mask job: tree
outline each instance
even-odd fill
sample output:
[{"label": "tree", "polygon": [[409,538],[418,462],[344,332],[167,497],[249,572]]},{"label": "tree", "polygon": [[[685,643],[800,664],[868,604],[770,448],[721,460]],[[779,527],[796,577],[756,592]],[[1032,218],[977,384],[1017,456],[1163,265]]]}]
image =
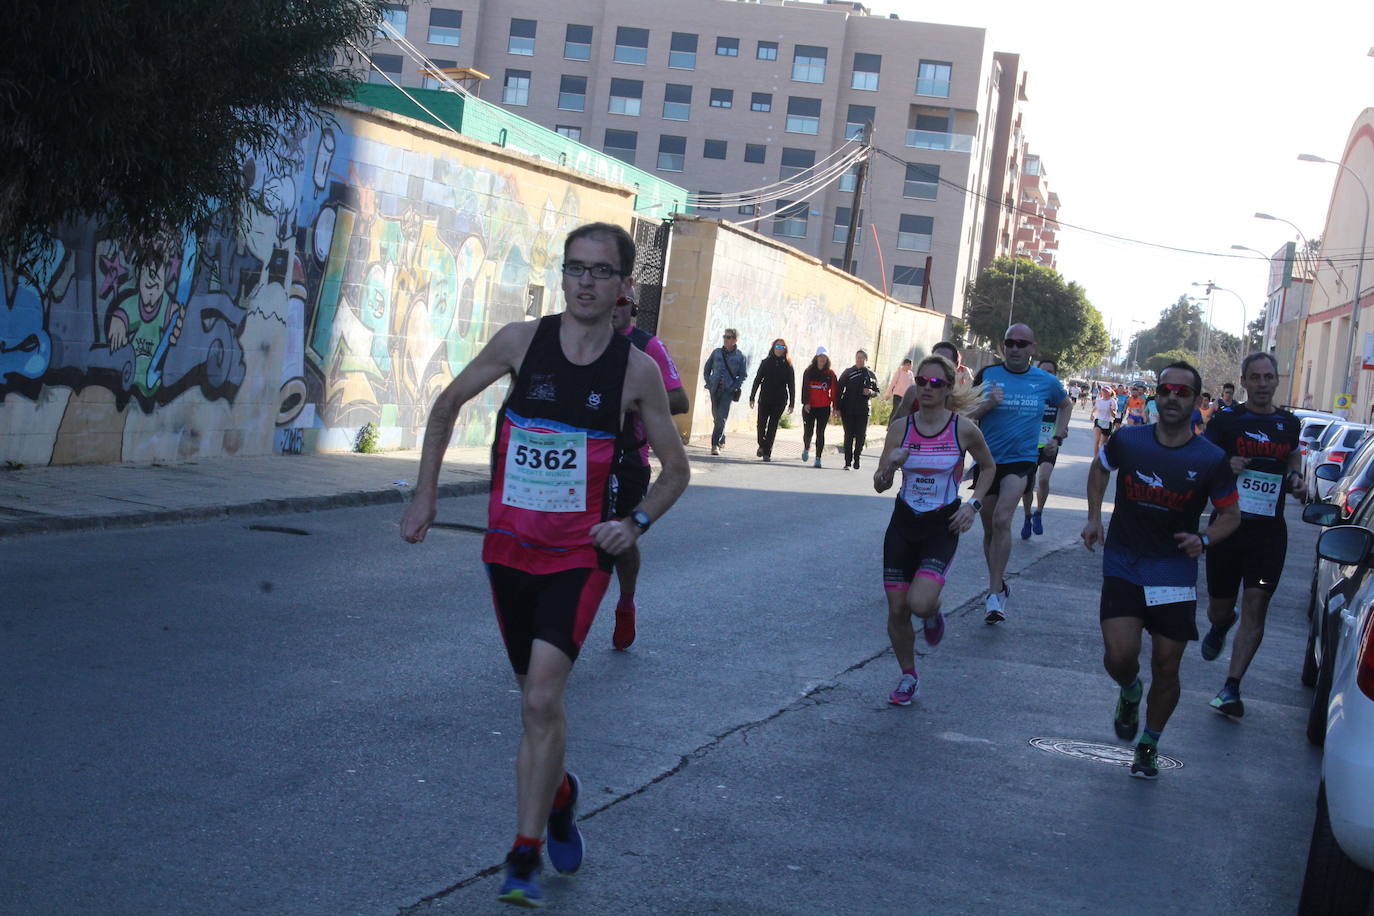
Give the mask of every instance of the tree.
[{"label": "tree", "polygon": [[95,217],[103,230],[128,239],[137,249],[150,250],[168,229],[204,229],[219,210],[236,207],[246,196],[245,165],[253,156],[272,158],[277,134],[315,116],[315,110],[347,96],[356,76],[334,65],[352,42],[367,44],[381,14],[383,0],[176,0],[172,2],[111,3],[106,0],[68,0],[64,2],[10,4],[5,24],[9,39],[0,62],[0,254],[21,266],[42,254],[54,229],[66,222]]},{"label": "tree", "polygon": [[[966,314],[969,330],[976,336],[999,342],[1011,322],[1028,324],[1035,333],[1040,354],[1056,357],[1062,372],[1071,373],[1096,364],[1109,352],[1111,343],[1100,313],[1088,300],[1082,287],[1072,282],[1066,283],[1060,274],[1029,259],[1000,257],[980,273],[971,288]],[[1012,311],[1013,268],[1015,273],[1015,299]]]}]

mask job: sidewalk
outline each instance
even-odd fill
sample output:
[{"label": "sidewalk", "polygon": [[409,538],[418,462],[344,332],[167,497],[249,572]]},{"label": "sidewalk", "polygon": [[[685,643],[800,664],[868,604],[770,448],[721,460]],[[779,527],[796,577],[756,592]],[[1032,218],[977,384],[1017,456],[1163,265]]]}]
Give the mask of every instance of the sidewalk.
[{"label": "sidewalk", "polygon": [[[219,458],[172,464],[77,465],[0,470],[0,538],[24,534],[127,527],[404,502],[414,486],[420,455],[419,449],[372,454],[336,453]],[[439,497],[465,496],[490,490],[489,447],[449,447],[440,477]],[[799,423],[791,429],[778,429],[775,461],[799,459],[802,432]],[[754,434],[733,432],[722,458],[756,461]],[[696,473],[709,468],[709,437],[702,437],[687,444]],[[874,455],[883,432],[875,426],[869,433],[869,454]],[[842,442],[839,427],[828,429],[827,445]],[[826,463],[835,460],[833,449],[827,452]]]}]

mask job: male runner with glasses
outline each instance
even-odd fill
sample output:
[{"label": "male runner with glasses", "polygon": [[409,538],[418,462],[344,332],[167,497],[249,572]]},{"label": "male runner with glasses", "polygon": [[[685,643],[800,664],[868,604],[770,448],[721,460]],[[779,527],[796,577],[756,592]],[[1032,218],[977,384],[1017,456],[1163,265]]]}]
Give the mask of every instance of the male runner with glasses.
[{"label": "male runner with glasses", "polygon": [[1232,650],[1227,680],[1209,705],[1224,716],[1239,718],[1244,713],[1239,684],[1262,641],[1268,606],[1282,573],[1286,555],[1287,533],[1284,512],[1284,492],[1291,492],[1300,500],[1305,494],[1305,483],[1301,473],[1300,422],[1295,415],[1274,406],[1273,399],[1279,379],[1276,361],[1268,353],[1250,353],[1241,364],[1241,382],[1248,400],[1217,412],[1207,426],[1205,437],[1224,450],[1237,481],[1242,516],[1239,535],[1208,555],[1206,567],[1210,629],[1200,642],[1201,654],[1206,661],[1217,659],[1224,647],[1227,632],[1236,621],[1235,603],[1243,584],[1239,625]]},{"label": "male runner with glasses", "polygon": [[[515,378],[496,422],[488,528],[482,549],[501,632],[522,694],[523,733],[517,759],[517,832],[498,899],[518,905],[542,906],[542,892],[537,880],[545,844],[555,869],[565,874],[579,869],[584,848],[576,820],[579,781],[564,769],[566,729],[563,695],[573,663],[609,583],[612,556],[624,554],[681,495],[691,474],[657,363],[611,327],[610,315],[619,297],[630,295],[635,244],[624,228],[597,222],[572,230],[565,242],[563,272],[564,312],[534,322],[518,321],[503,326],[438,397],[428,420],[416,490],[401,522],[401,535],[408,543],[422,542],[435,517],[438,471],[462,406],[491,384],[509,375]],[[663,466],[659,482],[626,519],[612,519],[612,477],[619,433],[630,410],[637,414]]]},{"label": "male runner with glasses", "polygon": [[[1180,698],[1179,666],[1188,641],[1197,638],[1196,615],[1197,557],[1234,532],[1240,522],[1239,497],[1223,450],[1192,432],[1191,419],[1201,388],[1201,376],[1190,364],[1175,361],[1161,372],[1157,392],[1160,414],[1157,424],[1125,427],[1108,439],[1092,464],[1087,483],[1088,519],[1081,536],[1087,549],[1104,542],[1100,616],[1104,645],[1104,667],[1120,688],[1113,725],[1119,739],[1131,742],[1139,731],[1139,707],[1144,689],[1138,678],[1142,631],[1148,629],[1152,637],[1151,680],[1146,713],[1146,726],[1129,772],[1135,778],[1154,779],[1157,775],[1158,740]],[[1115,510],[1104,541],[1101,516],[1103,500],[1112,471],[1117,471]],[[1198,519],[1209,497],[1217,510],[1206,531],[1198,532]]]},{"label": "male runner with glasses", "polygon": [[[985,622],[992,625],[1005,620],[1010,589],[1003,579],[1012,544],[1011,532],[1013,517],[1041,455],[1051,460],[1065,440],[1073,404],[1058,377],[1030,364],[1036,349],[1034,334],[1025,323],[1009,326],[1004,339],[1004,363],[982,368],[973,381],[983,386],[983,399],[968,415],[979,423],[997,467],[990,491],[980,510],[989,582],[985,608]],[[1047,405],[1056,408],[1055,431],[1041,449],[1039,434],[1041,419]]]}]

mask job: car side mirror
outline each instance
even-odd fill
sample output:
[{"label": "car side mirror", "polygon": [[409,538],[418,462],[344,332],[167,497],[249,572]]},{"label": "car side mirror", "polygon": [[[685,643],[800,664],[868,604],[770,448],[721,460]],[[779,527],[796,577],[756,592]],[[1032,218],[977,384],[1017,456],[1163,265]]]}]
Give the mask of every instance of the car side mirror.
[{"label": "car side mirror", "polygon": [[1340,508],[1334,504],[1326,503],[1314,503],[1303,507],[1302,521],[1323,527],[1329,527],[1336,524],[1340,521]]},{"label": "car side mirror", "polygon": [[1338,481],[1342,475],[1342,466],[1333,462],[1319,464],[1314,470],[1314,474],[1317,478],[1329,481]]},{"label": "car side mirror", "polygon": [[1364,527],[1352,525],[1345,525],[1330,528],[1319,537],[1317,548],[1319,557],[1344,565],[1353,565],[1361,563],[1369,556],[1370,551],[1374,546],[1374,533]]}]

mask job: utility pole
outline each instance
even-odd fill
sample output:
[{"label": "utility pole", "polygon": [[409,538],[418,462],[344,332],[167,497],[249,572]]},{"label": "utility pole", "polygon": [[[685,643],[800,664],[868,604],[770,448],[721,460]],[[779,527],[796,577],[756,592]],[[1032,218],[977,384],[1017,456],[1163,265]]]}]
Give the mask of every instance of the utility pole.
[{"label": "utility pole", "polygon": [[853,275],[857,274],[854,263],[853,254],[857,239],[862,198],[866,182],[871,144],[872,121],[867,121],[864,127],[864,135],[865,149],[863,157],[860,162],[853,193],[850,218],[842,262],[843,269]]}]

